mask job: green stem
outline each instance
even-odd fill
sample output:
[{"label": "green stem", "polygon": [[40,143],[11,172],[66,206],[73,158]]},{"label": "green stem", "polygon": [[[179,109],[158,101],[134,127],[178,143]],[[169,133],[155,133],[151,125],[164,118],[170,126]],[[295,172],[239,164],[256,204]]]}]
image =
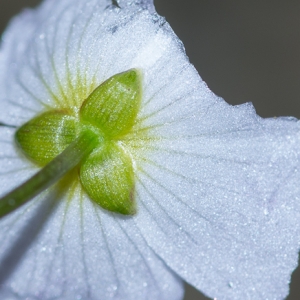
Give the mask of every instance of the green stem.
[{"label": "green stem", "polygon": [[42,169],[32,177],[24,183],[0,199],[0,218],[13,211],[30,200],[55,183],[65,175],[69,171],[78,165],[98,144],[98,138],[92,131],[85,131],[80,134],[78,138],[71,143],[63,152],[56,157]]}]

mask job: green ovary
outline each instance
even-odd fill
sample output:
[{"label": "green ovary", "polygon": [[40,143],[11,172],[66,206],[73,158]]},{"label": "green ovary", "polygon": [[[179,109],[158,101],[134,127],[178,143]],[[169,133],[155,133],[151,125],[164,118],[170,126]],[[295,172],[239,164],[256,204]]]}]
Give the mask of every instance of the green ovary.
[{"label": "green ovary", "polygon": [[16,142],[28,158],[40,166],[44,166],[64,150],[83,130],[92,130],[99,138],[98,146],[94,150],[80,165],[79,178],[82,186],[91,199],[105,209],[127,215],[135,213],[136,209],[134,197],[134,172],[131,158],[121,146],[120,140],[130,132],[136,120],[141,101],[141,77],[137,70],[133,69],[126,72],[114,75],[95,89],[82,104],[79,110],[79,114],[75,115],[73,108],[68,108],[48,111],[32,119],[17,130],[16,135]]}]

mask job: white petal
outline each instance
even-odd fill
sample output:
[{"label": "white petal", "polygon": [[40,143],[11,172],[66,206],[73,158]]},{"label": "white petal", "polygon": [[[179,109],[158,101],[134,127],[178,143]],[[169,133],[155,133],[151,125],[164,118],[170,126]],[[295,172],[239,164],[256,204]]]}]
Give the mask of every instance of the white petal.
[{"label": "white petal", "polygon": [[[28,9],[18,16],[14,18],[10,25],[3,36],[0,55],[0,89],[1,93],[0,100],[1,105],[0,116],[0,120],[8,124],[20,125],[38,113],[46,108],[50,101],[51,95],[46,87],[48,84],[43,75],[40,69],[40,62],[35,45],[36,41],[44,39],[43,34],[39,29],[45,18],[45,12],[52,13],[55,7],[58,12],[69,2],[63,1],[58,4],[54,1],[46,1],[38,9],[32,10]],[[48,55],[46,64],[50,64],[51,60]]]},{"label": "white petal", "polygon": [[[90,94],[95,87],[111,76],[132,67],[132,61],[154,36],[159,28],[158,18],[154,20],[146,8],[154,11],[152,1],[139,1],[135,3],[131,1],[120,1],[121,8],[112,5],[112,1],[83,0],[73,1],[64,0],[58,4],[53,1],[47,1],[35,11],[27,11],[15,19],[6,32],[0,55],[0,89],[1,93],[0,112],[0,119],[9,124],[20,125],[38,113],[46,109],[77,106]],[[135,64],[134,67],[143,67]]]},{"label": "white petal", "polygon": [[[157,254],[161,256],[174,271],[212,298],[223,299],[282,299],[287,295],[292,271],[297,266],[299,245],[300,219],[300,173],[299,167],[300,123],[295,119],[262,119],[256,116],[251,104],[234,108],[220,101],[204,113],[188,118],[184,117],[188,109],[182,108],[183,121],[179,124],[171,122],[172,115],[162,117],[162,121],[165,125],[153,129],[153,136],[159,139],[141,145],[136,160],[138,172],[137,192],[140,209],[136,221],[145,238]],[[199,111],[201,108],[201,99],[199,99]]]},{"label": "white petal", "polygon": [[1,196],[25,181],[36,172],[38,169],[23,156],[17,149],[14,140],[14,135],[15,129],[6,127],[0,126],[0,194]]},{"label": "white petal", "polygon": [[156,11],[155,10],[153,3],[153,0],[134,0],[136,1],[128,0],[117,0],[118,5],[122,8],[126,6],[131,6],[131,8],[134,4],[138,9],[147,9],[152,12]]},{"label": "white petal", "polygon": [[14,297],[18,299],[141,299],[181,299],[183,295],[182,281],[156,256],[137,229],[133,221],[120,218],[120,216],[104,212],[76,189],[65,197],[60,193],[52,191],[45,197],[36,200],[32,203],[1,220],[0,279],[0,297]]}]

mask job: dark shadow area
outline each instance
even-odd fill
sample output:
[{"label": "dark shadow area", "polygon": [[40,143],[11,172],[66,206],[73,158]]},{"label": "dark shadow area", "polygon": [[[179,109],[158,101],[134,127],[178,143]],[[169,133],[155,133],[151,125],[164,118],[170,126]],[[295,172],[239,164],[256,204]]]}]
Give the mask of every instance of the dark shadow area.
[{"label": "dark shadow area", "polygon": [[209,300],[212,299],[205,296],[193,287],[186,283],[185,286],[185,295],[184,300]]},{"label": "dark shadow area", "polygon": [[[300,281],[300,267],[299,267],[293,272],[292,276],[292,280],[290,286],[290,293],[286,300],[295,300],[300,298],[300,289],[299,285]],[[298,265],[300,265],[300,256],[299,254]]]},{"label": "dark shadow area", "polygon": [[243,0],[237,1],[188,0],[184,1],[178,0],[155,0],[156,7],[159,14],[163,15],[183,42],[191,62],[196,68],[203,79],[208,85],[212,91],[233,105],[246,102],[253,102],[258,114],[264,117],[270,117],[284,115],[292,115],[300,118],[300,61],[299,57],[300,49],[300,1],[282,1],[278,0],[250,1]]},{"label": "dark shadow area", "polygon": [[21,0],[8,0],[10,1],[4,0],[0,0],[0,32],[2,32],[8,23],[12,16],[16,15],[18,13],[23,9],[26,7],[33,7],[42,1],[36,0],[25,0],[19,1]]}]

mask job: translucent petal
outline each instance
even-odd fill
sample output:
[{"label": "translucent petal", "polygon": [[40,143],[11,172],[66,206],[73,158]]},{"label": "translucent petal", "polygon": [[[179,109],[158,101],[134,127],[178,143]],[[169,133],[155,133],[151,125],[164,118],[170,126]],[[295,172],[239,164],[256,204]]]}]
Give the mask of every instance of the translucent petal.
[{"label": "translucent petal", "polygon": [[153,0],[134,0],[136,1],[128,0],[116,0],[116,1],[121,8],[125,7],[126,6],[131,6],[136,5],[140,10],[140,8],[147,9],[152,12],[156,11],[155,10],[153,3]]},{"label": "translucent petal", "polygon": [[[40,59],[41,53],[37,54],[38,49],[34,45],[44,43],[44,27],[40,25],[45,21],[45,12],[49,12],[49,17],[54,11],[59,11],[69,4],[68,1],[62,1],[58,3],[54,3],[54,1],[45,1],[37,10],[27,9],[21,14],[14,18],[3,35],[0,56],[0,89],[1,93],[0,100],[1,105],[0,116],[1,121],[10,124],[20,125],[34,116],[46,108],[52,101],[52,95],[45,85],[48,85],[40,68],[42,63],[44,68],[49,62],[49,54],[45,65]],[[52,75],[48,68],[48,75]]]},{"label": "translucent petal", "polygon": [[[136,222],[148,243],[176,273],[212,298],[223,299],[284,299],[288,292],[291,273],[296,266],[298,259],[300,224],[300,185],[299,160],[300,124],[295,118],[261,119],[255,113],[251,105],[247,104],[239,107],[233,107],[221,102],[204,114],[184,119],[180,125],[171,121],[172,115],[162,117],[163,126],[153,129],[153,135],[162,138],[139,145],[136,162],[138,171],[137,198],[140,208]],[[181,113],[185,115],[184,106]]]},{"label": "translucent petal", "polygon": [[113,214],[103,212],[98,205],[94,204],[74,186],[64,195],[66,189],[55,190],[29,204],[23,209],[19,210],[0,221],[1,227],[0,237],[1,241],[0,258],[0,296],[15,299],[150,299],[181,299],[183,294],[182,283],[172,271],[153,252],[135,226],[132,220],[123,219]]},{"label": "translucent petal", "polygon": [[[83,0],[71,1],[66,0],[54,5],[53,1],[47,1],[36,11],[27,11],[16,18],[11,24],[4,36],[0,58],[0,75],[1,105],[6,109],[0,110],[0,119],[6,123],[20,125],[43,110],[51,108],[63,108],[73,106],[79,106],[95,87],[113,75],[129,69],[132,61],[154,35],[159,27],[158,19],[153,20],[148,11],[141,9],[151,6],[150,1],[143,1],[143,6],[135,5],[127,0],[121,3],[122,9],[112,5],[112,1]],[[19,28],[25,29],[26,34],[22,34]]]},{"label": "translucent petal", "polygon": [[[80,105],[85,98],[103,81],[116,74],[134,67],[141,69],[144,76],[145,93],[151,93],[151,81],[156,78],[160,79],[162,84],[167,78],[176,78],[176,59],[180,67],[183,61],[186,67],[190,67],[181,48],[181,44],[164,20],[143,10],[136,12],[135,6],[130,5],[122,9],[105,5],[106,1],[85,1],[79,0],[75,6],[74,1],[60,1],[60,5],[52,5],[51,1],[47,2],[35,12],[28,11],[15,19],[4,36],[0,58],[2,79],[0,85],[1,92],[0,113],[0,120],[12,124],[20,125],[46,108],[52,109],[56,106],[69,106]],[[169,72],[164,73],[161,67],[163,63],[172,63]],[[28,28],[25,36],[20,32],[19,27]],[[177,55],[168,57],[170,53]]]},{"label": "translucent petal", "polygon": [[34,174],[38,169],[31,163],[19,152],[17,150],[14,140],[14,135],[15,129],[11,128],[5,127],[0,126],[0,196],[8,192],[15,187],[28,179],[28,177]]}]

